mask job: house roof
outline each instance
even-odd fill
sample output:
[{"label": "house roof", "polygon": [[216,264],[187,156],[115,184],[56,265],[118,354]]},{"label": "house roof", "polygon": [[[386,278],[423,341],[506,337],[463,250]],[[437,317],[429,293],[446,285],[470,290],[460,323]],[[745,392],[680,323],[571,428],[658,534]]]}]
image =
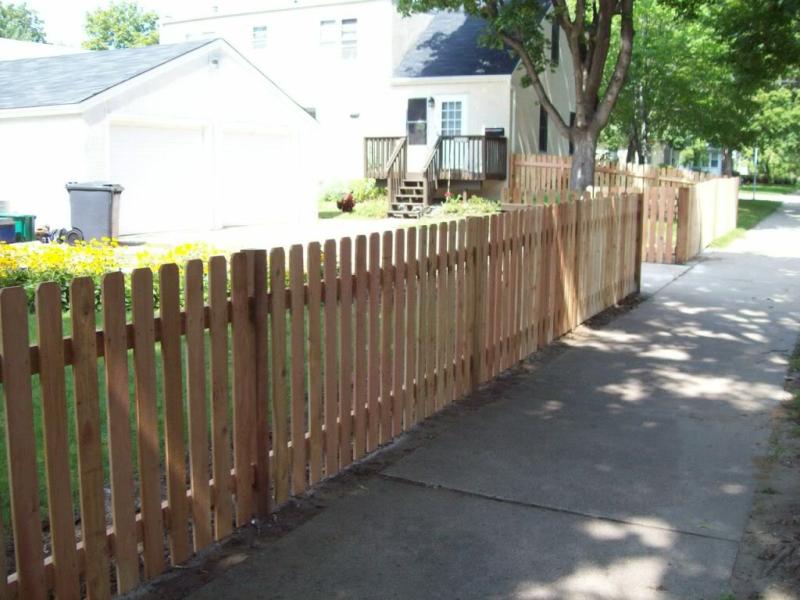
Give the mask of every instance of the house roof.
[{"label": "house roof", "polygon": [[150,46],[141,48],[86,52],[58,56],[0,61],[0,109],[26,108],[78,104],[113,87],[213,42],[213,39],[172,44]]},{"label": "house roof", "polygon": [[482,19],[459,12],[441,12],[436,14],[429,25],[411,46],[395,69],[394,76],[412,78],[431,77],[492,75],[511,75],[518,61],[509,51],[485,47],[480,40],[488,25]]}]

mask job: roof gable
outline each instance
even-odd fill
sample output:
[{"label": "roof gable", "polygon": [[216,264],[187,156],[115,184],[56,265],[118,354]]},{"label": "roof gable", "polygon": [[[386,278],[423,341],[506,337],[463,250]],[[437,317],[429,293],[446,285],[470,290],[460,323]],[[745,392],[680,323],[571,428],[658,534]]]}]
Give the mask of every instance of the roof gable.
[{"label": "roof gable", "polygon": [[58,56],[6,61],[0,61],[0,109],[13,109],[78,104],[124,82],[178,58],[212,42],[214,40],[202,40],[175,44],[150,46],[141,48],[87,52]]},{"label": "roof gable", "polygon": [[421,77],[467,76],[490,75],[511,75],[518,61],[509,51],[488,48],[481,44],[480,39],[487,26],[482,19],[459,12],[441,12],[436,15],[428,26],[406,53],[394,72],[394,76],[414,78]]}]

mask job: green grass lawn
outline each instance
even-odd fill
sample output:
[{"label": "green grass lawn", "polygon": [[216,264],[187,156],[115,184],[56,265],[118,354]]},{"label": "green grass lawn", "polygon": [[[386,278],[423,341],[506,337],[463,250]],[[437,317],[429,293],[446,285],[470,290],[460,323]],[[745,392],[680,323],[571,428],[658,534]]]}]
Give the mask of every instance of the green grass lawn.
[{"label": "green grass lawn", "polygon": [[777,210],[782,204],[781,202],[764,200],[740,200],[739,203],[737,219],[737,228],[725,235],[712,242],[711,247],[721,248],[727,246],[735,240],[743,236],[745,232],[753,228],[764,219]]},{"label": "green grass lawn", "polygon": [[388,205],[386,198],[379,198],[374,200],[367,200],[357,203],[353,211],[348,213],[342,212],[336,205],[336,201],[320,201],[318,205],[318,215],[319,219],[331,219],[335,218],[346,219],[381,219],[387,217]]},{"label": "green grass lawn", "polygon": [[[800,190],[800,185],[770,184],[757,184],[755,188],[756,194],[763,193],[790,194]],[[747,194],[752,194],[753,188],[752,183],[743,182],[740,186],[740,196],[747,196]]]}]

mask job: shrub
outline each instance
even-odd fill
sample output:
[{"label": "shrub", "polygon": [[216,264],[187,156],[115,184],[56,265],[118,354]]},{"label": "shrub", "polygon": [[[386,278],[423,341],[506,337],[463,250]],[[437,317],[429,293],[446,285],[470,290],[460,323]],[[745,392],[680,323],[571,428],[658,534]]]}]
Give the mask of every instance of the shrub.
[{"label": "shrub", "polygon": [[358,203],[370,200],[374,200],[386,197],[386,190],[377,186],[376,180],[371,178],[367,179],[359,179],[351,181],[349,185],[349,191],[352,192],[354,201]]},{"label": "shrub", "polygon": [[379,198],[377,199],[365,200],[357,203],[353,212],[359,218],[376,218],[374,219],[386,218],[388,214],[388,205],[385,198]]},{"label": "shrub", "polygon": [[469,197],[465,200],[462,196],[450,196],[442,205],[442,212],[447,215],[464,216],[478,216],[495,214],[501,212],[501,207],[499,202],[474,195]]},{"label": "shrub", "polygon": [[322,202],[333,203],[340,201],[343,197],[350,193],[352,194],[354,202],[359,203],[371,200],[375,200],[386,197],[386,190],[377,186],[376,179],[356,179],[346,183],[339,181],[329,183],[324,189],[320,199]]}]

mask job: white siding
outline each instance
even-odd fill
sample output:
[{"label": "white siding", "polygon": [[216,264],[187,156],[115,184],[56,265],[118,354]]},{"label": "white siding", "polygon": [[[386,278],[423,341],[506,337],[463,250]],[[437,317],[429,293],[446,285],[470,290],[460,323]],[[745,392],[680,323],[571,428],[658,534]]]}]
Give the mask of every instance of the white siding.
[{"label": "white siding", "polygon": [[36,214],[38,225],[49,225],[53,227],[65,227],[70,225],[68,195],[64,185],[69,181],[84,180],[87,176],[86,157],[83,151],[87,138],[87,127],[79,116],[57,116],[0,120],[0,163],[2,170],[0,177],[0,200],[9,201],[14,212]]},{"label": "white siding", "polygon": [[[512,80],[515,128],[512,146],[513,152],[526,154],[539,153],[539,121],[540,105],[537,94],[532,87],[522,87],[522,79],[526,72],[523,66],[519,65],[513,75]],[[565,34],[560,29],[561,40],[559,66],[554,70],[548,69],[540,75],[545,90],[567,125],[569,125],[570,113],[575,107],[574,81],[572,64]],[[547,154],[568,155],[569,147],[568,140],[562,136],[550,118],[548,124],[548,135]],[[550,30],[549,21],[544,21],[545,32]]]},{"label": "white siding", "polygon": [[391,100],[387,105],[387,125],[381,130],[381,135],[405,135],[407,102],[411,98],[434,98],[434,108],[428,108],[428,146],[409,146],[409,170],[413,172],[421,170],[430,148],[441,133],[441,112],[442,102],[448,100],[461,100],[463,105],[462,135],[482,135],[486,128],[503,127],[508,136],[510,129],[510,77],[424,78],[405,81],[394,86]]},{"label": "white siding", "polygon": [[[323,179],[346,179],[362,176],[361,150],[364,136],[377,135],[386,127],[384,105],[392,74],[392,16],[395,12],[391,0],[354,0],[349,2],[311,1],[292,3],[280,1],[263,8],[266,3],[261,3],[251,12],[231,14],[237,6],[245,10],[249,6],[240,4],[229,7],[228,14],[219,14],[205,18],[166,22],[161,26],[162,43],[176,42],[207,34],[227,40],[304,107],[313,108],[322,127],[320,135],[321,153],[325,158],[321,165]],[[341,24],[344,19],[357,19],[357,57],[353,60],[343,60],[339,43],[324,49],[320,43],[320,22],[334,20],[336,36],[341,35]],[[267,40],[264,48],[253,48],[252,27],[267,26]]]}]

